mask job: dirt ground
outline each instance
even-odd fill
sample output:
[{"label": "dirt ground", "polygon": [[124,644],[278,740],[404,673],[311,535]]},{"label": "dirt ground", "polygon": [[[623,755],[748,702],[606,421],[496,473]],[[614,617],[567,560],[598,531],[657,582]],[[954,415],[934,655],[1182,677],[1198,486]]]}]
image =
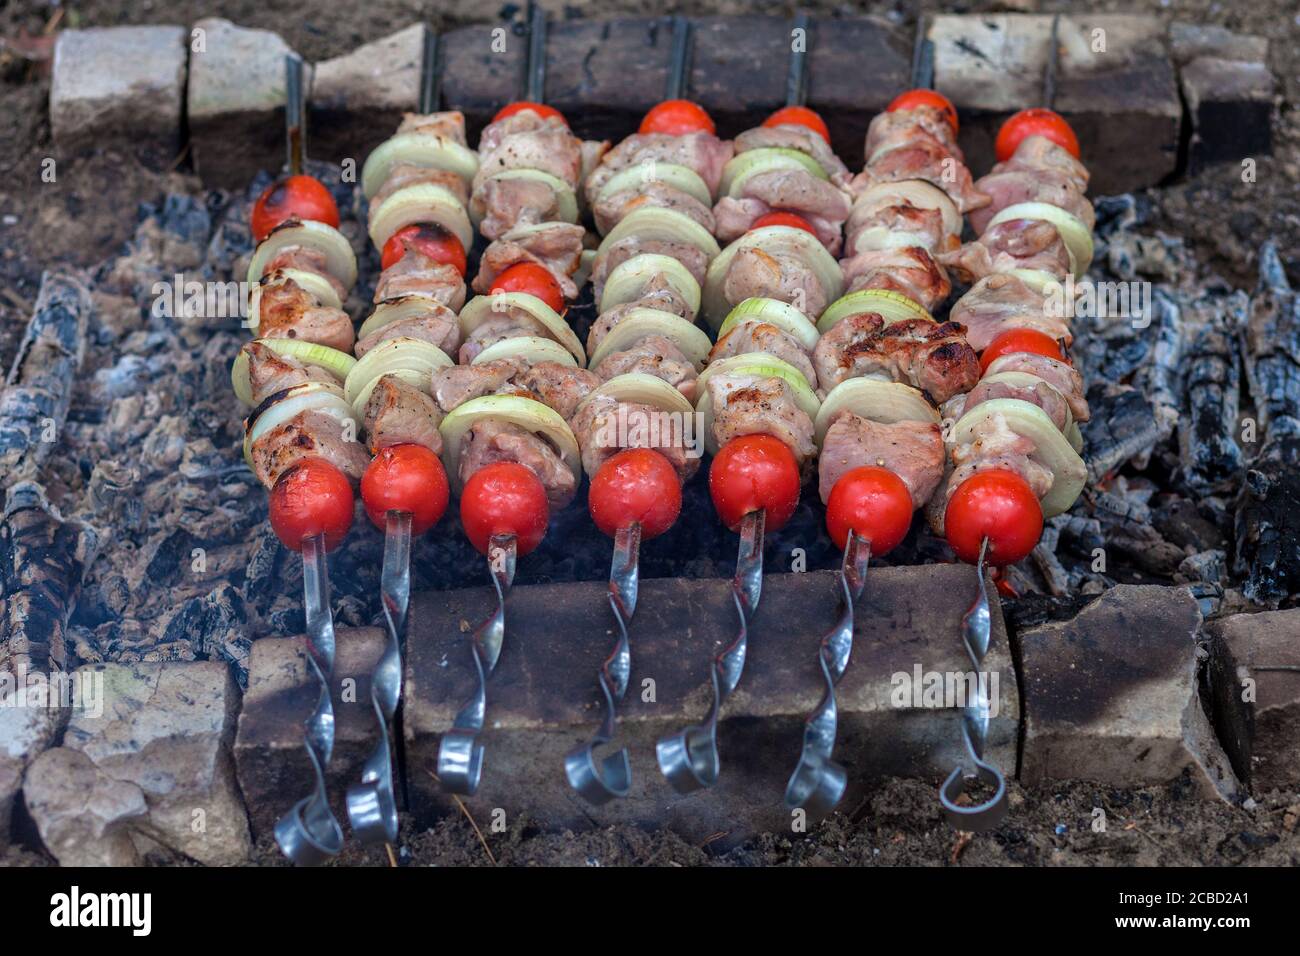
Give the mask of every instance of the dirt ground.
[{"label": "dirt ground", "polygon": [[[481,842],[468,818],[450,818],[422,834],[405,827],[396,854],[401,865],[545,864],[940,865],[1300,864],[1300,806],[1294,794],[1257,795],[1257,805],[1243,809],[1203,801],[1182,786],[1122,792],[1080,783],[1030,792],[1013,784],[1011,819],[997,834],[970,838],[947,829],[940,817],[932,786],[896,779],[873,790],[862,804],[817,827],[806,838],[763,837],[725,851],[692,845],[673,836],[623,828],[587,833],[549,834],[525,819]],[[57,185],[40,184],[41,159],[52,153],[47,113],[49,82],[40,64],[18,56],[8,44],[0,49],[0,360],[6,368],[35,298],[42,270],[56,262],[88,267],[114,252],[135,228],[134,208],[121,208],[122,195],[139,202],[155,201],[168,191],[201,191],[179,156],[174,170],[156,171],[113,151],[60,164]],[[1267,237],[1274,237],[1294,283],[1300,280],[1300,17],[1292,0],[1239,4],[1145,1],[1137,3],[1013,3],[1015,9],[1146,10],[1270,37],[1271,64],[1282,96],[1272,157],[1260,158],[1256,183],[1243,185],[1235,167],[1222,167],[1153,191],[1156,227],[1186,237],[1202,269],[1241,287],[1253,288],[1257,249]],[[262,0],[67,0],[59,6],[31,0],[0,4],[0,37],[39,50],[42,36],[60,28],[137,23],[186,23],[209,14],[276,31],[311,60],[334,56],[425,17],[437,28],[513,15],[516,5],[487,8],[470,0],[443,0],[433,9],[414,0],[374,0],[360,5],[318,0],[269,4]],[[760,0],[704,0],[666,5],[658,12],[787,14],[788,5]],[[555,16],[606,16],[647,11],[641,0],[573,0],[547,3]],[[810,11],[871,13],[910,23],[913,3],[802,3]],[[385,855],[348,850],[339,863],[386,865]],[[38,865],[49,861],[35,853],[15,849],[0,863]],[[262,844],[257,863],[282,863],[273,846]],[[997,9],[1007,5],[977,2],[956,4],[964,11]],[[1094,830],[1097,807],[1104,811],[1105,830]]]}]

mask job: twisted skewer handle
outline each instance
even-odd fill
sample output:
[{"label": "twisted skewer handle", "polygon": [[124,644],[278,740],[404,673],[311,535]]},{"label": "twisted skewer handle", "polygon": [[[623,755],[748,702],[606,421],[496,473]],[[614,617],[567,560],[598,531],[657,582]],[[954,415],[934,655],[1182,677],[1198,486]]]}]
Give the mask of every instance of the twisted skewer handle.
[{"label": "twisted skewer handle", "polygon": [[801,757],[785,788],[785,804],[791,809],[803,807],[809,815],[818,818],[828,815],[842,798],[847,782],[847,775],[843,767],[831,760],[836,737],[838,715],[835,688],[847,668],[852,653],[855,606],[864,590],[870,555],[870,543],[852,530],[848,537],[838,578],[841,587],[842,611],[838,622],[822,639],[819,649],[819,662],[825,683],[822,700],[806,719]]},{"label": "twisted skewer handle", "polygon": [[505,601],[514,579],[517,561],[517,541],[514,535],[493,535],[489,543],[488,562],[497,598],[496,611],[476,629],[470,642],[477,673],[477,686],[474,696],[459,710],[452,727],[441,738],[437,766],[437,775],[444,789],[451,793],[473,795],[480,785],[483,760],[483,747],[475,741],[485,722],[487,682],[498,662],[505,634]]},{"label": "twisted skewer handle", "polygon": [[385,546],[381,579],[381,594],[387,630],[387,639],[384,650],[371,675],[371,698],[378,730],[377,744],[364,764],[361,781],[348,789],[346,803],[350,823],[355,836],[364,844],[391,843],[397,839],[398,815],[394,788],[392,728],[402,689],[402,654],[404,630],[410,594],[411,513],[389,510],[386,519]]},{"label": "twisted skewer handle", "polygon": [[714,660],[711,671],[713,702],[708,716],[703,724],[688,726],[676,734],[662,737],[655,746],[661,772],[678,792],[687,793],[716,784],[720,767],[717,739],[717,727],[722,706],[736,687],[742,675],[747,651],[747,628],[761,598],[765,512],[760,510],[748,513],[742,521],[740,542],[736,570],[732,583],[733,596],[740,624],[737,636]]},{"label": "twisted skewer handle", "polygon": [[313,791],[301,800],[276,823],[274,830],[277,843],[287,858],[299,865],[318,865],[337,855],[342,849],[343,837],[342,830],[329,805],[324,772],[330,760],[334,743],[335,723],[331,694],[336,642],[330,603],[330,592],[323,534],[304,540],[302,550],[305,619],[309,668],[320,685],[317,707],[305,723],[305,748],[313,766],[315,782]]},{"label": "twisted skewer handle", "polygon": [[608,600],[620,634],[613,649],[602,665],[598,679],[604,702],[603,718],[599,730],[588,743],[580,745],[568,754],[565,761],[566,776],[571,787],[592,804],[600,805],[628,794],[631,786],[631,768],[626,747],[606,757],[597,765],[594,749],[609,743],[616,734],[617,704],[625,696],[630,674],[631,658],[628,626],[635,611],[639,580],[638,558],[641,533],[640,524],[617,530],[608,589]]},{"label": "twisted skewer handle", "polygon": [[963,640],[976,677],[974,699],[968,702],[962,717],[963,743],[974,770],[973,777],[995,791],[989,799],[980,804],[961,805],[957,803],[971,779],[964,765],[956,766],[940,788],[940,800],[949,824],[960,830],[983,832],[996,828],[1005,817],[1008,810],[1005,779],[999,769],[983,759],[991,716],[987,681],[983,680],[980,668],[989,648],[991,637],[991,616],[985,573],[985,559],[988,543],[987,537],[982,542],[977,565],[978,593],[976,600],[963,618]]}]

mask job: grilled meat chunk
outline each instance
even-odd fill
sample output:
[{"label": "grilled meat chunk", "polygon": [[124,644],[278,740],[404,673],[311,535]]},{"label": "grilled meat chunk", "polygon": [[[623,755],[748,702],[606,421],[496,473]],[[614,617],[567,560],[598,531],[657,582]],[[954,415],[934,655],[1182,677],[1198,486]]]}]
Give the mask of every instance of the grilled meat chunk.
[{"label": "grilled meat chunk", "polygon": [[401,259],[383,271],[377,283],[373,301],[378,303],[408,295],[422,295],[437,301],[454,312],[458,312],[465,303],[466,289],[461,275],[454,266],[437,262],[417,250],[409,248]]},{"label": "grilled meat chunk", "polygon": [[539,229],[523,231],[512,231],[491,243],[484,252],[473,285],[475,292],[487,294],[498,276],[513,265],[523,262],[530,262],[543,266],[555,277],[565,298],[571,301],[577,298],[578,290],[572,276],[577,270],[580,264],[585,232],[582,226],[556,222]]},{"label": "grilled meat chunk", "polygon": [[583,468],[592,476],[606,460],[622,450],[630,448],[648,448],[658,451],[668,459],[682,482],[687,481],[698,469],[702,455],[702,437],[688,434],[685,430],[693,425],[693,418],[685,420],[645,404],[618,401],[607,395],[599,395],[586,402],[578,411],[571,424],[582,453]]},{"label": "grilled meat chunk", "polygon": [[322,458],[347,475],[354,484],[358,483],[371,458],[362,445],[346,438],[342,422],[333,416],[319,411],[304,411],[279,426],[268,431],[253,442],[251,451],[254,473],[267,489],[272,488],[283,473],[306,458]]},{"label": "grilled meat chunk", "polygon": [[805,126],[793,124],[783,124],[776,126],[761,126],[739,133],[734,142],[736,154],[759,148],[780,148],[793,149],[808,155],[819,163],[833,184],[842,186],[848,183],[850,175],[846,166],[833,151],[828,143],[817,133]]},{"label": "grilled meat chunk", "polygon": [[838,255],[842,240],[842,227],[850,212],[850,202],[846,190],[813,176],[803,169],[777,169],[755,175],[743,183],[740,196],[721,198],[714,207],[718,240],[729,243],[747,232],[758,218],[774,211],[787,211],[800,215],[813,226],[818,238],[832,255]]},{"label": "grilled meat chunk", "polygon": [[442,111],[429,114],[405,113],[396,134],[417,133],[442,137],[463,146],[467,145],[465,122],[464,115],[458,111]]},{"label": "grilled meat chunk", "polygon": [[460,329],[456,315],[449,309],[434,302],[430,302],[429,312],[389,323],[369,333],[355,344],[355,355],[359,359],[377,345],[392,338],[403,337],[426,341],[440,348],[451,358],[455,358],[460,344]]},{"label": "grilled meat chunk", "polygon": [[622,374],[643,373],[659,378],[671,385],[693,404],[696,399],[698,374],[693,363],[681,352],[674,342],[663,336],[651,335],[641,339],[628,349],[614,352],[605,357],[593,370],[603,382]]},{"label": "grilled meat chunk", "polygon": [[977,187],[991,197],[991,204],[970,215],[971,227],[980,235],[986,230],[989,222],[1002,209],[1015,204],[1034,201],[1050,203],[1068,211],[1082,220],[1091,231],[1095,224],[1095,211],[1085,195],[1090,175],[1082,163],[1066,150],[1047,138],[1040,136],[1031,136],[1022,140],[1011,158],[995,165],[989,173],[977,182]]},{"label": "grilled meat chunk", "polygon": [[1044,333],[1069,345],[1073,336],[1066,318],[1051,313],[1043,294],[1032,289],[1017,276],[1006,274],[994,274],[981,279],[954,304],[949,319],[965,327],[967,340],[977,352],[983,351],[1001,332],[1017,328],[1030,328]]},{"label": "grilled meat chunk", "polygon": [[845,473],[862,466],[883,467],[897,474],[907,486],[915,508],[922,507],[934,493],[944,475],[945,449],[938,424],[909,421],[886,424],[864,418],[846,410],[835,417],[825,435],[819,460],[819,490],[823,503],[827,503],[835,485]]},{"label": "grilled meat chunk", "polygon": [[680,165],[691,169],[699,175],[713,195],[717,194],[723,167],[733,156],[733,144],[706,132],[698,132],[679,136],[664,134],[635,134],[628,137],[605,153],[599,164],[586,179],[585,190],[589,204],[595,204],[604,185],[618,172],[640,163],[654,163]]},{"label": "grilled meat chunk", "polygon": [[768,251],[755,246],[738,249],[729,266],[723,282],[723,295],[731,306],[751,297],[768,297],[787,303],[814,318],[823,311],[828,303],[828,292],[823,287],[815,271],[794,251]]},{"label": "grilled meat chunk", "polygon": [[747,319],[733,326],[726,334],[719,338],[710,353],[708,361],[712,363],[731,356],[754,352],[763,352],[785,361],[799,370],[814,390],[818,389],[819,383],[818,375],[810,358],[801,343],[789,333],[774,325],[755,319]]},{"label": "grilled meat chunk", "polygon": [[351,352],[355,339],[352,321],[342,310],[319,305],[314,297],[290,278],[262,284],[260,295],[258,336],[262,338],[278,338],[297,339],[322,345],[346,352]]},{"label": "grilled meat chunk", "polygon": [[531,110],[523,110],[488,125],[481,135],[479,147],[480,165],[473,182],[473,195],[478,196],[485,182],[501,172],[514,169],[532,169],[547,173],[563,181],[571,188],[577,188],[582,166],[581,144],[563,120],[556,117],[543,118]]},{"label": "grilled meat chunk", "polygon": [[869,377],[905,383],[926,393],[935,404],[942,404],[954,395],[966,392],[978,382],[980,375],[979,363],[974,351],[963,337],[961,327],[952,322],[936,323],[921,319],[896,322],[888,326],[879,314],[860,313],[844,318],[818,340],[813,357],[821,387],[828,390],[850,378]]},{"label": "grilled meat chunk", "polygon": [[715,233],[716,225],[713,211],[693,196],[658,180],[651,180],[631,189],[621,190],[598,199],[592,207],[593,216],[600,234],[606,234],[626,216],[640,208],[661,208],[680,213],[695,221],[710,233]]},{"label": "grilled meat chunk", "polygon": [[567,506],[577,494],[577,479],[552,446],[542,438],[512,423],[493,419],[482,419],[474,424],[464,435],[459,466],[459,477],[462,483],[468,481],[481,467],[500,462],[514,462],[525,466],[535,474],[544,486],[549,504],[553,509],[560,510]]},{"label": "grilled meat chunk", "polygon": [[476,194],[475,201],[481,208],[480,232],[490,240],[498,239],[519,226],[559,220],[561,216],[559,196],[551,185],[539,180],[521,178],[487,179]]},{"label": "grilled meat chunk", "polygon": [[859,252],[841,262],[840,266],[848,291],[875,289],[899,292],[931,311],[946,300],[951,290],[951,283],[945,270],[931,254],[919,245]]},{"label": "grilled meat chunk", "polygon": [[337,385],[342,384],[333,374],[317,366],[307,366],[292,356],[283,355],[261,342],[254,340],[244,344],[240,351],[247,356],[253,406],[258,406],[268,397],[296,385],[311,381],[319,381]]},{"label": "grilled meat chunk", "polygon": [[953,446],[951,453],[953,467],[946,490],[945,503],[967,478],[982,471],[1002,469],[1011,471],[1025,479],[1040,501],[1052,487],[1054,476],[1050,469],[1031,457],[1036,451],[1036,445],[1029,439],[1014,432],[1003,415],[994,413],[976,427],[974,441]]},{"label": "grilled meat chunk", "polygon": [[628,236],[608,246],[596,257],[591,273],[595,301],[599,302],[603,293],[604,283],[611,272],[627,260],[643,254],[659,254],[675,259],[689,271],[699,284],[703,286],[709,263],[707,254],[691,243],[665,240],[645,239],[635,236]]},{"label": "grilled meat chunk", "polygon": [[996,399],[1008,398],[1025,401],[1040,407],[1060,430],[1064,431],[1070,421],[1070,410],[1065,398],[1051,385],[1044,381],[1036,381],[1029,385],[1021,385],[1003,381],[992,381],[986,376],[967,395],[961,409],[962,415],[976,408],[982,403]]},{"label": "grilled meat chunk", "polygon": [[484,362],[473,365],[464,364],[442,368],[433,373],[431,387],[433,397],[443,412],[447,413],[467,401],[485,395],[517,391],[507,386],[514,378],[528,367],[526,362],[518,358],[510,358]]},{"label": "grilled meat chunk", "polygon": [[868,196],[864,195],[855,202],[845,226],[845,256],[852,257],[855,253],[911,246],[918,246],[931,253],[953,249],[959,244],[959,237],[946,231],[942,214],[938,209],[918,207],[905,197],[889,193],[889,184]]},{"label": "grilled meat chunk", "polygon": [[458,174],[447,170],[425,167],[404,163],[395,164],[382,186],[369,201],[368,224],[372,224],[376,212],[386,199],[395,193],[409,186],[427,184],[437,186],[447,190],[463,205],[469,205],[469,187]]},{"label": "grilled meat chunk", "polygon": [[286,246],[269,261],[263,271],[263,282],[279,270],[292,269],[314,273],[327,280],[341,301],[346,301],[347,292],[340,280],[328,271],[328,262],[325,254],[316,249],[302,246]]},{"label": "grilled meat chunk", "polygon": [[932,106],[918,106],[910,109],[879,112],[870,123],[865,141],[864,155],[871,158],[881,151],[907,145],[921,134],[931,137],[942,145],[960,162],[965,162],[950,124],[940,109]]},{"label": "grilled meat chunk", "polygon": [[939,261],[954,271],[963,281],[973,282],[994,274],[1008,272],[1014,269],[1032,269],[1046,272],[1063,281],[1072,271],[1069,252],[1055,225],[1042,220],[1018,219],[1000,223],[992,227],[977,240],[966,244],[951,252],[940,254]]},{"label": "grilled meat chunk", "polygon": [[939,139],[923,130],[916,130],[911,137],[898,145],[882,146],[872,153],[865,169],[854,178],[850,187],[855,194],[876,183],[917,179],[926,181],[945,192],[964,214],[988,204],[990,198],[975,187],[970,173],[959,156]]},{"label": "grilled meat chunk", "polygon": [[708,378],[706,385],[713,407],[713,432],[720,447],[735,438],[753,434],[767,434],[778,438],[788,446],[800,464],[813,458],[816,453],[813,422],[797,403],[789,384],[784,379],[740,374],[717,374]]},{"label": "grilled meat chunk", "polygon": [[567,421],[572,417],[577,407],[590,391],[602,383],[602,379],[592,371],[551,361],[541,361],[532,365],[516,375],[513,380],[515,385],[525,390],[558,413]]},{"label": "grilled meat chunk", "polygon": [[443,445],[438,428],[443,415],[431,396],[396,376],[389,374],[381,377],[374,387],[365,405],[363,426],[371,453],[376,454],[384,447],[410,443],[422,445],[440,456]]},{"label": "grilled meat chunk", "polygon": [[608,309],[597,318],[589,331],[586,348],[589,355],[593,354],[605,337],[631,312],[636,309],[651,309],[664,312],[692,322],[694,317],[687,302],[676,290],[664,283],[658,288],[651,288],[653,281],[643,288],[649,289],[637,300]]},{"label": "grilled meat chunk", "polygon": [[1066,363],[1043,355],[1022,352],[1002,355],[990,363],[985,375],[993,375],[1001,372],[1016,371],[1032,374],[1042,379],[1056,390],[1066,401],[1076,422],[1089,421],[1090,411],[1085,395],[1082,377],[1076,368]]}]

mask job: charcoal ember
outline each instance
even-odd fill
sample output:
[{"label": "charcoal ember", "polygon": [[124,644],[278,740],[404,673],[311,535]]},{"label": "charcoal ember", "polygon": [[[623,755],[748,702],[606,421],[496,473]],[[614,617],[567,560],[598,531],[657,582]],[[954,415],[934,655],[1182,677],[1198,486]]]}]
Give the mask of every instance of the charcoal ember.
[{"label": "charcoal ember", "polygon": [[1214,522],[1206,519],[1198,509],[1197,504],[1188,498],[1170,494],[1162,497],[1156,504],[1152,513],[1153,524],[1165,539],[1178,545],[1196,551],[1225,550],[1228,542],[1228,535]]},{"label": "charcoal ember", "polygon": [[1144,572],[1171,579],[1187,555],[1185,549],[1165,540],[1151,523],[1151,511],[1140,494],[1127,494],[1126,481],[1122,478],[1116,482],[1112,491],[1097,490],[1090,494],[1088,499],[1092,514],[1100,523],[1107,543],[1126,555]]},{"label": "charcoal ember", "polygon": [[139,473],[134,467],[109,459],[102,459],[94,465],[88,484],[88,503],[90,512],[102,523],[130,532],[139,529],[142,519],[142,507],[138,489]]},{"label": "charcoal ember", "polygon": [[0,472],[9,480],[35,477],[57,443],[70,407],[74,381],[83,363],[91,298],[83,275],[45,272],[35,306],[0,396]]},{"label": "charcoal ember", "polygon": [[69,664],[66,631],[86,570],[94,560],[100,543],[99,534],[87,524],[64,518],[49,503],[41,486],[23,480],[7,489],[3,517],[0,521],[0,672],[43,672],[68,669]]},{"label": "charcoal ember", "polygon": [[1095,380],[1088,390],[1087,397],[1092,413],[1090,420],[1081,427],[1084,443],[1084,456],[1090,480],[1098,482],[1132,460],[1139,468],[1147,461],[1152,451],[1162,441],[1161,430],[1152,401],[1139,390],[1131,386]]},{"label": "charcoal ember", "polygon": [[281,583],[279,572],[282,558],[286,553],[268,524],[261,522],[257,532],[252,551],[245,568],[242,591],[247,602],[258,608],[263,607],[273,595],[280,591]]},{"label": "charcoal ember", "polygon": [[1243,455],[1236,438],[1240,398],[1238,334],[1245,323],[1248,297],[1240,292],[1226,298],[1210,297],[1193,304],[1194,316],[1189,319],[1196,329],[1186,350],[1186,392],[1190,413],[1179,426],[1179,441],[1184,477],[1189,487],[1198,494],[1228,488],[1238,480],[1243,466]]},{"label": "charcoal ember", "polygon": [[1153,294],[1149,340],[1152,344],[1150,360],[1135,372],[1133,382],[1151,401],[1154,407],[1160,443],[1169,437],[1179,422],[1186,390],[1182,366],[1185,349],[1182,313],[1177,300],[1164,288],[1158,287]]},{"label": "charcoal ember", "polygon": [[1226,551],[1216,550],[1198,552],[1185,558],[1178,567],[1175,579],[1181,582],[1201,582],[1217,584],[1224,579],[1226,571]]},{"label": "charcoal ember", "polygon": [[190,561],[190,553],[196,542],[190,532],[184,528],[176,528],[165,534],[157,543],[146,569],[146,575],[157,587],[169,587],[179,580],[183,566]]},{"label": "charcoal ember", "polygon": [[1269,431],[1276,419],[1287,418],[1300,421],[1300,297],[1291,289],[1275,245],[1270,240],[1260,251],[1260,279],[1258,289],[1250,301],[1249,314],[1245,327],[1245,364],[1249,391],[1255,403],[1261,431]]},{"label": "charcoal ember", "polygon": [[197,656],[223,660],[233,665],[237,682],[243,687],[247,682],[247,664],[250,642],[247,632],[248,613],[242,596],[232,585],[224,584],[215,588],[205,596],[193,598],[183,604],[167,623],[162,639],[164,643],[189,642]]},{"label": "charcoal ember", "polygon": [[1300,592],[1300,435],[1284,435],[1267,441],[1259,455],[1250,462],[1240,494],[1235,519],[1236,559],[1233,566],[1235,574],[1243,578],[1242,591],[1249,600],[1257,604],[1273,606]]}]

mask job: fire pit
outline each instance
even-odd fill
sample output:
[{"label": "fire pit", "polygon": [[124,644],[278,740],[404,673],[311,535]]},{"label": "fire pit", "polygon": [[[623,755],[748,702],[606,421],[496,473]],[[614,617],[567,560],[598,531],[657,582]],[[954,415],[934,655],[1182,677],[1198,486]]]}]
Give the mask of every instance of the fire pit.
[{"label": "fire pit", "polygon": [[[605,700],[596,674],[619,636],[605,584],[613,545],[585,508],[592,471],[513,572],[500,661],[486,686],[483,783],[454,798],[439,773],[442,743],[479,687],[470,639],[497,602],[482,554],[463,532],[456,505],[432,532],[412,537],[401,710],[390,713],[395,800],[403,815],[391,860],[406,862],[431,830],[492,848],[507,835],[624,828],[743,856],[780,835],[808,841],[873,818],[939,819],[935,789],[954,766],[979,756],[1011,782],[1011,828],[1037,818],[1035,788],[1078,787],[1083,814],[1103,789],[1182,788],[1222,815],[1296,787],[1300,583],[1295,460],[1300,451],[1300,308],[1285,269],[1293,250],[1262,244],[1253,285],[1207,280],[1191,239],[1163,228],[1159,185],[1221,161],[1263,157],[1271,111],[1247,112],[1240,155],[1215,136],[1221,110],[1267,101],[1273,81],[1252,38],[1199,34],[1149,18],[998,15],[933,17],[920,26],[873,20],[698,19],[683,92],[709,111],[722,138],[756,127],[788,97],[780,70],[737,88],[736,63],[788,47],[800,29],[807,103],[827,120],[829,148],[858,169],[868,125],[926,64],[961,116],[960,141],[976,178],[993,166],[995,137],[1008,115],[1047,96],[1078,134],[1096,213],[1092,266],[1066,301],[1090,417],[1077,423],[1086,481],[1076,503],[1045,520],[1037,547],[989,581],[989,648],[972,664],[962,630],[979,578],[922,519],[869,568],[851,622],[853,656],[842,676],[819,656],[842,613],[844,545],[832,539],[813,479],[786,521],[769,521],[759,609],[733,599],[737,538],[719,519],[704,476],[684,481],[677,520],[640,547],[630,669],[603,679],[626,684],[614,746],[628,745],[633,776],[612,801],[592,804],[565,782],[565,761],[600,729]],[[238,287],[256,250],[249,217],[281,164],[284,43],[276,36],[208,19],[193,27],[63,32],[55,59],[50,121],[59,146],[82,150],[111,121],[148,163],[186,143],[193,176],[139,207],[130,241],[90,269],[50,267],[16,348],[0,407],[6,498],[0,534],[0,671],[18,678],[0,693],[30,704],[0,711],[0,737],[22,743],[0,753],[0,840],[71,863],[135,863],[176,854],[208,864],[270,858],[276,821],[316,785],[302,730],[321,702],[310,660],[325,665],[303,606],[303,565],[272,533],[259,476],[240,459],[242,410],[230,390],[230,366],[249,337]],[[308,100],[308,173],[327,186],[358,269],[342,308],[364,320],[383,270],[360,180],[365,162],[418,100],[426,33],[417,26],[315,67]],[[373,675],[390,642],[381,594],[385,539],[361,515],[327,562],[336,645],[328,688],[335,723],[321,806],[347,825],[346,791],[366,778],[378,736]],[[554,22],[546,38],[544,96],[582,140],[623,140],[658,101],[674,60],[673,25],[657,19]],[[440,98],[463,113],[470,144],[520,90],[529,48],[521,30],[496,51],[491,26],[444,34]],[[747,624],[745,671],[723,672],[717,785],[679,794],[663,780],[663,741],[711,711],[710,663]],[[829,819],[782,800],[812,713],[830,682],[839,711],[831,739],[848,787]],[[96,65],[122,48],[163,50],[143,88],[113,90]],[[602,311],[590,284],[581,283],[563,318],[584,344]],[[96,119],[95,98],[139,95],[176,103],[143,129],[125,101]],[[208,833],[179,838],[188,809],[214,807]],[[973,706],[988,710],[986,738],[966,743]],[[952,678],[969,672],[995,679],[968,698]],[[70,796],[89,790],[106,797],[89,821]],[[193,766],[187,783],[157,784],[158,771]],[[988,786],[953,800],[960,810],[994,797]],[[486,239],[476,239],[468,274],[483,268]],[[931,309],[942,315],[964,291],[960,285]]]}]

